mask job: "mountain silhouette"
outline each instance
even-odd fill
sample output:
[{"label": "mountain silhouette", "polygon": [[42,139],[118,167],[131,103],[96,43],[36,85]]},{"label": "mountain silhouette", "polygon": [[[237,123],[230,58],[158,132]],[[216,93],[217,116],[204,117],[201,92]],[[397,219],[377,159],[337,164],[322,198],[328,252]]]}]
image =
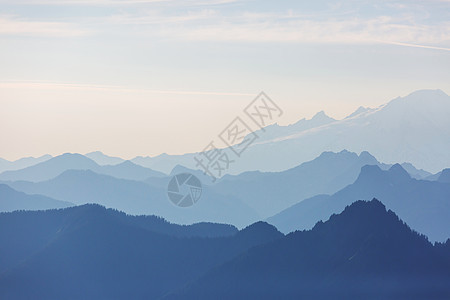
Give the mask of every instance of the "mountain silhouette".
[{"label": "mountain silhouette", "polygon": [[52,156],[47,154],[39,157],[26,157],[13,161],[9,161],[2,158],[0,158],[0,173],[5,172],[3,171],[17,170],[25,168],[39,163],[43,162],[52,158]]},{"label": "mountain silhouette", "polygon": [[9,212],[17,210],[41,210],[57,208],[63,208],[75,205],[69,202],[60,201],[47,197],[40,195],[29,195],[22,192],[17,191],[5,184],[0,184],[0,212]]},{"label": "mountain silhouette", "polygon": [[[0,214],[0,298],[5,299],[134,299],[157,299],[195,279],[210,269],[244,252],[251,247],[270,242],[284,236],[269,225],[250,227],[238,232],[228,225],[202,224],[191,226],[182,226],[170,224],[156,217],[131,217],[113,210],[109,210],[97,205],[84,205],[62,210]],[[27,282],[27,287],[16,284],[20,282]],[[199,233],[199,228],[194,226],[203,226]]]},{"label": "mountain silhouette", "polygon": [[125,160],[119,157],[113,157],[106,155],[100,151],[93,151],[95,152],[91,152],[84,155],[94,161],[99,165],[116,165],[121,163],[125,161]]},{"label": "mountain silhouette", "polygon": [[7,181],[16,181],[21,180],[26,181],[37,182],[52,179],[67,170],[73,169],[82,170],[95,169],[99,167],[94,161],[80,154],[67,153],[53,158],[46,161],[20,170],[3,172],[0,176],[0,180]]},{"label": "mountain silhouette", "polygon": [[260,219],[257,213],[235,196],[219,194],[210,187],[204,185],[201,198],[194,206],[183,209],[172,204],[169,200],[167,194],[167,186],[171,177],[155,178],[151,184],[141,181],[127,180],[96,173],[90,170],[69,170],[50,180],[36,183],[23,181],[7,182],[11,187],[29,194],[38,194],[73,203],[78,205],[90,203],[96,203],[110,208],[114,208],[129,214],[138,215],[144,214],[161,216],[170,221],[182,224],[189,224],[201,222],[211,222],[232,224],[240,228],[248,225]]},{"label": "mountain silhouette", "polygon": [[108,175],[123,179],[138,180],[144,180],[150,177],[162,177],[167,175],[135,164],[129,161],[125,161],[116,165],[109,165],[101,166],[92,160],[80,154],[67,153],[62,155],[52,158],[44,162],[22,169],[13,171],[7,171],[0,174],[0,180],[7,181],[23,181],[38,182],[48,180],[53,178],[68,170],[91,170],[97,173]]},{"label": "mountain silhouette", "polygon": [[[197,170],[192,170],[182,166],[176,166],[170,176],[180,173],[192,173],[200,179],[204,188],[200,203],[186,211],[180,211],[167,202],[167,188],[170,178],[161,173],[136,165],[128,160],[116,165],[99,166],[91,160],[79,154],[66,154],[30,168],[14,172],[16,178],[28,178],[34,173],[41,178],[50,177],[62,171],[59,175],[52,179],[33,183],[24,181],[3,181],[15,189],[30,194],[39,194],[56,199],[78,204],[96,203],[132,214],[156,214],[176,223],[189,224],[203,221],[229,223],[241,228],[257,221],[274,215],[304,199],[319,194],[333,194],[356,180],[362,166],[369,164],[377,165],[384,169],[389,168],[390,165],[380,163],[369,153],[364,151],[359,155],[344,150],[338,153],[325,152],[312,161],[283,172],[248,172],[238,175],[226,175],[214,184],[210,177]],[[421,172],[409,164],[409,170],[416,174]],[[80,168],[84,166],[87,170],[63,170],[67,168]]]},{"label": "mountain silhouette", "polygon": [[213,269],[199,279],[164,299],[446,299],[450,293],[450,260],[449,243],[434,246],[424,237],[414,232],[391,211],[387,211],[382,203],[376,200],[370,202],[358,201],[347,207],[340,215],[333,215],[326,223],[320,222],[310,231],[297,231],[273,242],[253,248],[231,261]]},{"label": "mountain silhouette", "polygon": [[440,174],[438,180],[436,181],[446,183],[450,183],[450,169],[444,169]]},{"label": "mountain silhouette", "polygon": [[268,222],[274,225],[283,232],[287,232],[312,228],[317,221],[328,219],[331,214],[340,212],[348,205],[355,201],[376,198],[383,202],[388,208],[392,210],[413,229],[425,235],[432,241],[444,241],[450,237],[450,192],[450,184],[440,182],[414,179],[398,164],[385,171],[376,166],[371,165],[363,166],[357,181],[332,195],[319,195],[300,202],[274,216],[269,218]]},{"label": "mountain silhouette", "polygon": [[[281,172],[258,172],[260,171],[246,172],[236,176],[230,175],[225,175],[218,183],[213,186],[214,190],[225,195],[233,195],[243,200],[246,204],[259,213],[264,218],[269,217],[297,203],[301,200],[307,198],[320,194],[333,194],[356,180],[362,167],[366,165],[377,165],[384,169],[388,169],[391,165],[381,163],[367,151],[363,151],[360,155],[345,150],[338,153],[330,152],[325,152],[315,159],[288,170]],[[409,169],[417,176],[421,172],[409,164]]]}]

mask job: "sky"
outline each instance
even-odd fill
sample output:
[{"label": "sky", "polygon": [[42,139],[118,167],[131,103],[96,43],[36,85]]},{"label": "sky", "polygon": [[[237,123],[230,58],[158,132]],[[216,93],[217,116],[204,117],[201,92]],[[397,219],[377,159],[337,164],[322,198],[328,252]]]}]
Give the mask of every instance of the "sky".
[{"label": "sky", "polygon": [[26,156],[55,155],[67,152],[85,153],[98,150],[110,155],[132,158],[139,155],[178,154],[200,151],[224,129],[261,91],[265,91],[285,112],[277,122],[285,126],[323,110],[332,117],[341,119],[361,106],[375,107],[419,89],[440,89],[450,95],[450,0],[406,1],[342,1],[170,0],[0,0],[0,157],[11,160]]}]

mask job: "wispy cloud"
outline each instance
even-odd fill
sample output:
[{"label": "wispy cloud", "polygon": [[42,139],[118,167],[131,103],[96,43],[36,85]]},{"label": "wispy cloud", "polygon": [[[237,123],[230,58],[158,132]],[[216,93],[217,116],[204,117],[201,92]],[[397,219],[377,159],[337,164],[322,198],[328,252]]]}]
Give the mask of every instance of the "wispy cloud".
[{"label": "wispy cloud", "polygon": [[234,92],[212,91],[198,91],[176,90],[163,90],[139,88],[131,88],[122,86],[110,85],[87,84],[73,83],[43,82],[41,81],[0,81],[0,89],[22,89],[20,90],[28,89],[53,90],[71,90],[94,91],[122,92],[127,93],[134,93],[161,94],[184,95],[229,96],[254,96],[254,93]]},{"label": "wispy cloud", "polygon": [[0,0],[0,4],[29,5],[29,4],[36,5],[54,5],[59,6],[68,5],[75,6],[73,5],[84,6],[125,6],[145,4],[165,4],[187,6],[194,6],[217,5],[226,4],[240,1],[238,0],[12,0]]},{"label": "wispy cloud", "polygon": [[[352,5],[329,1],[328,9],[305,11],[300,9],[281,6],[268,11],[259,9],[257,2],[236,0],[104,0],[16,0],[20,3],[28,3],[54,5],[123,5],[118,9],[109,10],[106,15],[72,17],[66,22],[62,20],[35,20],[16,17],[0,16],[0,34],[17,35],[58,36],[74,37],[95,33],[99,35],[137,35],[144,38],[161,38],[194,41],[300,43],[354,43],[358,44],[381,43],[438,50],[447,50],[450,46],[450,22],[442,8],[448,6],[449,0],[430,0],[428,7],[424,1],[398,1],[390,0],[374,3],[370,15],[364,12],[366,3],[351,1]],[[219,4],[240,3],[232,9]],[[142,5],[139,9],[129,9],[123,6]],[[292,5],[295,2],[285,2]]]},{"label": "wispy cloud", "polygon": [[89,35],[93,32],[90,30],[83,29],[76,24],[66,22],[44,21],[29,20],[15,16],[0,16],[0,35],[21,36],[33,36],[56,37],[76,37]]}]

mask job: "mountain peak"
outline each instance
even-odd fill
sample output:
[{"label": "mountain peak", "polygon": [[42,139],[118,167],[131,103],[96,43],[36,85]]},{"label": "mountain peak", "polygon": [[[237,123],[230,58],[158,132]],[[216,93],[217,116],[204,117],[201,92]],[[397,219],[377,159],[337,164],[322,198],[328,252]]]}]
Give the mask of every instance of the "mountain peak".
[{"label": "mountain peak", "polygon": [[259,221],[248,226],[237,233],[241,238],[246,239],[250,238],[255,239],[268,239],[266,238],[273,239],[273,240],[281,237],[284,236],[276,227],[272,225],[262,221]]},{"label": "mountain peak", "polygon": [[314,115],[311,120],[317,121],[330,120],[334,120],[334,119],[330,117],[329,117],[323,110],[319,112]]},{"label": "mountain peak", "polygon": [[444,96],[449,97],[447,94],[440,89],[421,89],[423,90],[418,90],[411,93],[404,98],[419,98],[431,96],[440,96],[440,97]]},{"label": "mountain peak", "polygon": [[371,162],[371,164],[378,164],[378,162],[376,158],[367,151],[362,151],[359,156],[362,160]]},{"label": "mountain peak", "polygon": [[411,93],[404,97],[398,97],[389,102],[383,109],[394,109],[398,114],[398,110],[402,111],[411,106],[411,105],[416,106],[416,110],[418,108],[430,109],[434,112],[436,108],[448,110],[450,106],[450,97],[445,93],[441,90],[418,90]]},{"label": "mountain peak", "polygon": [[439,182],[450,183],[450,168],[446,168],[448,169],[444,169],[441,173],[437,181]]},{"label": "mountain peak", "polygon": [[390,177],[395,181],[403,181],[411,179],[411,177],[410,175],[400,164],[396,163],[388,170]]},{"label": "mountain peak", "polygon": [[377,165],[366,165],[361,168],[361,171],[358,177],[357,181],[364,181],[368,180],[370,182],[376,178],[379,178],[383,176],[383,170]]},{"label": "mountain peak", "polygon": [[354,117],[370,110],[371,109],[361,106],[351,114],[344,118],[347,119]]},{"label": "mountain peak", "polygon": [[346,235],[350,233],[359,235],[376,234],[378,233],[382,235],[386,232],[388,232],[397,226],[401,226],[405,230],[410,231],[409,227],[401,222],[397,215],[391,211],[386,209],[385,205],[375,198],[369,201],[359,200],[349,205],[339,214],[334,214],[325,222],[318,222],[311,231],[328,232],[330,228],[333,228],[333,232],[338,231]]},{"label": "mountain peak", "polygon": [[342,213],[339,215],[358,215],[364,218],[366,217],[365,214],[367,214],[367,216],[382,213],[387,213],[386,208],[384,204],[382,202],[375,198],[373,198],[373,199],[369,201],[359,200],[354,202],[346,207]]},{"label": "mountain peak", "polygon": [[86,152],[86,156],[91,155],[104,155],[104,153],[100,151],[96,150],[98,151],[94,151],[87,153]]}]

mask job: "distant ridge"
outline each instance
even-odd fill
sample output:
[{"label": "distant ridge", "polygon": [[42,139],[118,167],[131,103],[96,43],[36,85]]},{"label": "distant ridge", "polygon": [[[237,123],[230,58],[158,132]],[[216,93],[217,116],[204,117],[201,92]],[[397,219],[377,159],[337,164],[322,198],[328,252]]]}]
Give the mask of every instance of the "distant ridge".
[{"label": "distant ridge", "polygon": [[[261,134],[259,139],[243,153],[238,163],[230,167],[229,174],[238,174],[243,172],[256,170],[263,171],[281,171],[289,169],[304,162],[312,160],[323,152],[328,151],[339,152],[345,149],[351,152],[359,153],[363,151],[368,151],[378,159],[388,164],[407,162],[411,163],[419,169],[434,173],[450,166],[450,152],[441,149],[450,149],[450,97],[441,90],[420,90],[403,97],[395,98],[386,104],[375,108],[360,108],[348,117],[341,120],[335,120],[326,116],[322,111],[310,120],[303,119],[294,124],[283,126],[276,124],[267,126],[264,131],[256,131]],[[194,153],[182,155],[161,155],[153,158],[147,157],[140,157],[131,161],[153,169],[168,172],[176,165],[181,165],[195,170]]]},{"label": "distant ridge", "polygon": [[61,201],[56,200],[45,196],[39,195],[29,195],[22,192],[17,191],[8,186],[4,184],[0,184],[0,212],[10,212],[18,210],[42,210],[60,208],[64,208],[74,206],[74,204],[69,202]]},{"label": "distant ridge", "polygon": [[25,181],[36,182],[45,181],[54,178],[68,170],[90,170],[100,174],[104,174],[123,179],[136,180],[144,180],[150,177],[162,177],[166,176],[165,174],[137,165],[128,160],[115,165],[107,165],[101,166],[91,159],[83,155],[75,153],[66,153],[37,164],[23,169],[12,171],[7,171],[0,174],[0,180],[7,181],[16,181],[20,180]]},{"label": "distant ridge", "polygon": [[401,217],[411,228],[425,235],[432,241],[444,241],[450,238],[450,193],[450,183],[445,183],[414,179],[397,163],[388,170],[382,170],[379,166],[371,165],[364,166],[355,182],[332,195],[319,195],[302,201],[274,216],[267,219],[269,223],[273,224],[283,233],[311,228],[317,221],[328,219],[333,213],[337,213],[355,201],[376,198]]},{"label": "distant ridge", "polygon": [[101,151],[93,151],[95,152],[91,152],[84,155],[97,163],[99,165],[114,165],[119,164],[125,161],[125,160],[119,157],[114,157],[103,154]]}]

